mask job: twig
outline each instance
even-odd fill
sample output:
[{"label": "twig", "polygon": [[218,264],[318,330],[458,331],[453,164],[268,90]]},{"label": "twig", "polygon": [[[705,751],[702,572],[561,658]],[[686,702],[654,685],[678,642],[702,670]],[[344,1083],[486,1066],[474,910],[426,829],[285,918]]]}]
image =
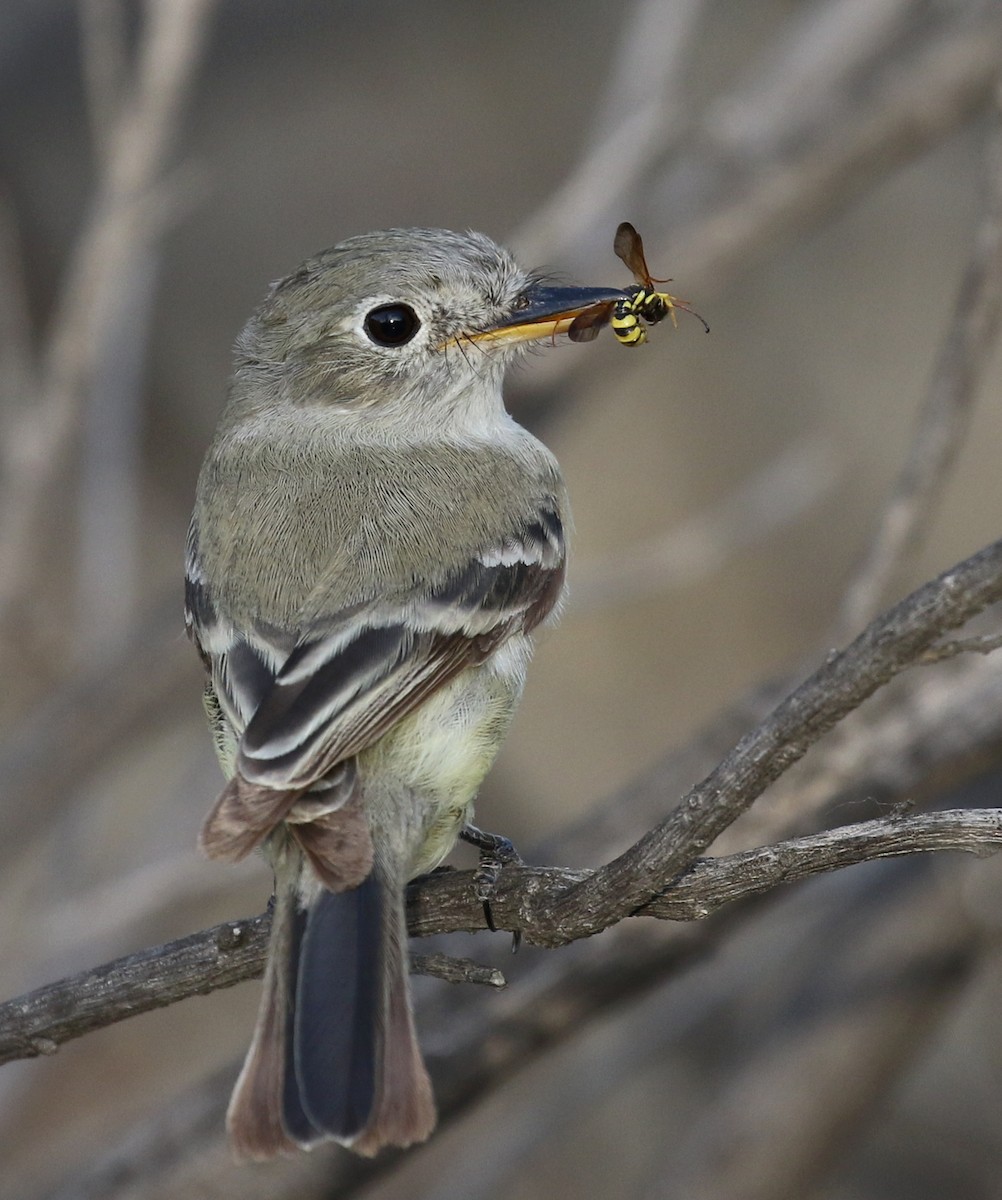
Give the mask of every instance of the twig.
[{"label": "twig", "polygon": [[57,303],[52,328],[41,358],[38,402],[20,411],[6,438],[6,468],[0,500],[0,626],[9,621],[14,609],[24,603],[31,569],[34,530],[72,442],[80,410],[118,300],[118,279],[157,231],[165,209],[158,188],[198,59],[214,0],[174,0],[168,4],[148,0],[135,84],[114,128],[96,201],[77,243]]},{"label": "twig", "polygon": [[[20,251],[18,223],[13,207],[5,195],[0,194],[0,331],[0,419],[6,424],[13,421],[13,413],[37,387],[31,340],[31,326],[24,265]],[[4,437],[0,442],[0,466],[8,471],[11,450]]]},{"label": "twig", "polygon": [[987,181],[984,211],[955,304],[949,329],[939,352],[932,379],[918,418],[907,458],[875,532],[843,600],[834,641],[842,641],[874,614],[888,586],[919,542],[968,429],[975,395],[997,337],[1002,309],[1002,109],[1002,94],[998,95],[994,128],[986,151]]},{"label": "twig", "polygon": [[836,654],[781,703],[774,712],[741,742],[704,781],[686,795],[673,812],[630,848],[545,911],[532,912],[532,937],[543,931],[547,945],[598,931],[645,904],[683,870],[775,780],[833,725],[920,656],[943,632],[959,626],[1002,597],[1002,544],[1000,540],[931,581],[874,621],[847,649]]},{"label": "twig", "polygon": [[[0,1063],[55,1052],[62,1043],[125,1018],[261,975],[271,920],[265,914],[245,921],[230,921],[171,943],[130,955],[0,1005]],[[724,905],[764,893],[774,887],[869,860],[939,850],[954,850],[983,854],[1002,846],[1002,810],[962,810],[866,822],[726,857],[700,860],[636,914],[674,921],[700,920]],[[428,877],[410,886],[408,901],[409,928],[416,935],[486,929],[483,905],[476,899],[471,872],[448,872]],[[595,877],[592,872],[513,866],[504,870],[491,905],[493,922],[498,929],[521,930],[527,941],[543,941],[533,928],[531,913],[557,901],[571,886]],[[502,973],[464,960],[432,955],[412,958],[412,970],[454,982],[472,982],[503,988]]]},{"label": "twig", "polygon": [[739,485],[717,504],[677,524],[665,534],[573,571],[570,610],[573,614],[662,594],[670,588],[689,585],[719,569],[728,557],[763,540],[777,529],[793,523],[833,487],[839,471],[828,446],[816,435],[787,446],[757,474]]},{"label": "twig", "polygon": [[503,989],[508,985],[504,975],[499,969],[477,963],[467,958],[436,954],[427,955],[413,954],[409,957],[411,973],[434,977],[446,982],[457,984],[467,983],[497,989]]},{"label": "twig", "polygon": [[[827,900],[812,917],[773,910],[764,916],[772,932],[770,943],[784,948],[749,979],[750,952],[725,965],[700,1000],[712,1011],[715,1030],[738,1026],[742,1035],[724,1075],[710,1084],[706,1101],[688,1112],[684,1127],[666,1133],[672,1149],[660,1161],[655,1184],[642,1194],[646,1200],[712,1200],[729,1195],[745,1200],[798,1200],[819,1194],[834,1162],[871,1137],[878,1117],[887,1117],[889,1094],[912,1064],[926,1056],[938,1027],[952,1016],[969,980],[997,941],[954,891],[914,879],[914,874],[889,880],[885,874],[864,885],[829,888]],[[699,1078],[702,1063],[689,1064]]]},{"label": "twig", "polygon": [[644,0],[632,10],[632,18],[624,34],[599,118],[594,147],[580,160],[571,175],[509,240],[525,261],[537,262],[560,255],[572,241],[592,238],[599,227],[635,188],[655,157],[664,154],[683,129],[678,109],[685,90],[686,63],[706,0]]},{"label": "twig", "polygon": [[[786,238],[843,204],[865,184],[927,148],[990,101],[1002,61],[1002,14],[990,6],[974,6],[977,13],[952,12],[922,31],[911,53],[845,61],[843,73],[819,94],[812,119],[804,122],[796,109],[786,123],[757,145],[720,143],[720,131],[709,124],[696,137],[694,148],[643,189],[635,224],[651,231],[647,258],[669,263],[677,279],[699,277],[701,287],[717,282],[770,238]],[[727,104],[753,106],[759,87],[756,83],[735,93]],[[711,176],[696,196],[687,200],[693,171]],[[673,229],[666,236],[660,214],[675,209],[679,214]],[[769,64],[767,74],[776,75],[776,64]]]},{"label": "twig", "polygon": [[125,6],[122,0],[80,0],[78,7],[81,31],[82,51],[81,57],[92,138],[97,158],[105,163],[111,153],[115,128],[127,83],[127,41],[125,25]]},{"label": "twig", "polygon": [[940,643],[926,650],[917,661],[922,664],[935,664],[962,654],[970,653],[989,654],[1002,647],[1002,634],[986,635],[957,639]]}]

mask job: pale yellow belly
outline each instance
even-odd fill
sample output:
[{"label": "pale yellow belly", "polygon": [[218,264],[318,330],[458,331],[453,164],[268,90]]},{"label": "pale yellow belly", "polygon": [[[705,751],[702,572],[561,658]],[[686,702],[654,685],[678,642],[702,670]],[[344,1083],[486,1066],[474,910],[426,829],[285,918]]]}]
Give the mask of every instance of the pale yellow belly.
[{"label": "pale yellow belly", "polygon": [[[463,824],[471,818],[474,799],[503,742],[522,691],[531,645],[527,637],[513,639],[485,664],[460,674],[371,748],[358,756],[368,814],[377,844],[384,821],[394,826],[386,831],[395,842],[406,825],[410,854],[409,877],[426,873],[441,863],[453,846]],[[410,803],[401,793],[410,792]],[[365,786],[367,777],[374,786]]]}]

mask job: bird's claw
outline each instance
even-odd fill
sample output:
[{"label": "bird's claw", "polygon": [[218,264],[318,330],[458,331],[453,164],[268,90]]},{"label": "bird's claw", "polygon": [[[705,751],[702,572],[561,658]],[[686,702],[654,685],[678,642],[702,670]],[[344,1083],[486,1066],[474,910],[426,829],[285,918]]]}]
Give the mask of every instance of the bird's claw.
[{"label": "bird's claw", "polygon": [[[511,840],[506,837],[484,831],[467,823],[459,834],[460,838],[479,849],[480,861],[474,875],[474,889],[477,900],[482,904],[487,925],[492,932],[496,932],[490,901],[496,890],[498,879],[504,866],[512,863],[521,865],[523,861]],[[516,930],[513,934],[513,953],[520,943],[520,934]]]}]

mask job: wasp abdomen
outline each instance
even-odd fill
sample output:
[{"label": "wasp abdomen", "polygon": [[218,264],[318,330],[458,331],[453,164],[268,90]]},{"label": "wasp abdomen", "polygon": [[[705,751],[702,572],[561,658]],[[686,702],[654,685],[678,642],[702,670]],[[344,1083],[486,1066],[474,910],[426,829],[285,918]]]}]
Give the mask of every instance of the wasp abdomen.
[{"label": "wasp abdomen", "polygon": [[611,326],[614,334],[621,343],[628,346],[639,345],[646,341],[646,332],[640,322],[639,316],[638,295],[617,301],[611,321]]}]

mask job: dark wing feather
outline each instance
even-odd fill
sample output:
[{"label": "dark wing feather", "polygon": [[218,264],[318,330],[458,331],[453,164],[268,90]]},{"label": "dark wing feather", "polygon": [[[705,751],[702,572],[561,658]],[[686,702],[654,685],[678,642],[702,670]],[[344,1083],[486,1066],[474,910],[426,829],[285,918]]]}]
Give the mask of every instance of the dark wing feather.
[{"label": "dark wing feather", "polygon": [[[379,738],[462,670],[481,663],[512,634],[531,631],[551,611],[563,588],[564,535],[556,506],[544,505],[532,519],[497,545],[488,547],[434,588],[417,587],[392,606],[377,603],[333,616],[283,655],[268,631],[228,629],[213,606],[194,559],[188,611],[195,636],[209,664],[220,703],[237,730],[243,728],[234,776],[203,827],[202,845],[210,856],[231,859],[245,856],[285,817],[301,795],[317,783],[335,783],[332,772]],[[349,802],[354,772],[349,785],[320,793],[328,812]]]}]

